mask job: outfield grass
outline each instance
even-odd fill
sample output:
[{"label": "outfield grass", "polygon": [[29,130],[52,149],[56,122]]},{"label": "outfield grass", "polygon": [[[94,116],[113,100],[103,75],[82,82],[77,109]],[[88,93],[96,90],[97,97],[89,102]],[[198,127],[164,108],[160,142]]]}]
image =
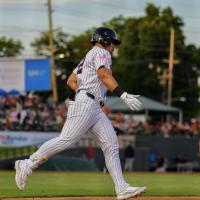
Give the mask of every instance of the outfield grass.
[{"label": "outfield grass", "polygon": [[[0,172],[0,197],[13,197],[54,196],[111,196],[115,195],[114,186],[109,175],[101,173],[86,173],[52,172],[35,172],[29,177],[27,187],[25,191],[20,191],[16,188],[14,178],[14,172],[7,171],[5,172]],[[126,173],[125,176],[126,180],[131,184],[136,185],[144,185],[148,187],[148,189],[145,195],[148,196],[200,196],[200,174],[167,174],[145,173]]]}]

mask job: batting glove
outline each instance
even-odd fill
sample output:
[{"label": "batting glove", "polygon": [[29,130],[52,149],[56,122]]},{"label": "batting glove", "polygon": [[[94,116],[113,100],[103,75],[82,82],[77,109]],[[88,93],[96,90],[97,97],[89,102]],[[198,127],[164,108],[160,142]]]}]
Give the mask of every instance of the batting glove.
[{"label": "batting glove", "polygon": [[119,97],[131,108],[129,109],[138,111],[142,109],[142,102],[137,98],[141,95],[135,95],[129,94],[126,92],[125,92]]}]

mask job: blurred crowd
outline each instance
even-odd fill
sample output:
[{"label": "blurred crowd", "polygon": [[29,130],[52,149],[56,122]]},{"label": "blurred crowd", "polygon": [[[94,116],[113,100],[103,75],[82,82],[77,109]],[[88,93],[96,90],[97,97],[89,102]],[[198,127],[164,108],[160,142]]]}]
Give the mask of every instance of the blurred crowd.
[{"label": "blurred crowd", "polygon": [[0,97],[0,130],[12,130],[35,131],[60,131],[65,121],[65,116],[67,109],[65,102],[61,103],[55,103],[51,96],[46,99],[39,96],[30,94],[26,96],[16,96],[8,95]]},{"label": "blurred crowd", "polygon": [[[52,96],[46,98],[30,93],[29,95],[21,96],[5,95],[7,96],[0,96],[0,130],[31,131],[46,131],[50,132],[55,131],[60,131],[65,121],[68,105],[67,101],[60,103],[54,103]],[[120,113],[112,113],[108,108],[104,107],[103,110],[109,118],[117,133],[117,134],[140,135],[161,135],[165,137],[169,137],[177,135],[183,135],[191,137],[195,136],[200,135],[200,120],[192,119],[188,122],[184,122],[182,125],[174,121],[169,123],[165,122],[155,122],[150,118],[144,122],[138,119],[135,119],[134,116]]]},{"label": "blurred crowd", "polygon": [[168,138],[166,137],[171,137],[180,135],[188,137],[200,136],[200,120],[194,118],[187,122],[179,123],[173,120],[170,122],[166,122],[166,120],[163,122],[155,122],[152,117],[148,117],[148,119],[144,120],[135,119],[134,115],[127,115],[120,113],[115,114],[110,112],[106,107],[105,111],[111,121],[111,122],[115,129],[118,134],[139,135],[158,135]]}]

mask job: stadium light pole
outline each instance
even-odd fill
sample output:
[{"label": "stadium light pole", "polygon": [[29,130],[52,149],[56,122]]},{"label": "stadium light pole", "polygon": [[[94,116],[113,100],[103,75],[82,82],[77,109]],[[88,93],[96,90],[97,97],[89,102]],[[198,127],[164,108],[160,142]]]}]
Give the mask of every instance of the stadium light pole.
[{"label": "stadium light pole", "polygon": [[57,87],[56,79],[55,66],[55,62],[54,49],[53,34],[53,30],[52,15],[52,11],[51,0],[48,0],[47,4],[48,10],[48,25],[49,31],[48,29],[49,43],[50,54],[51,70],[51,80],[52,84],[53,96],[54,101],[57,101],[58,100]]}]

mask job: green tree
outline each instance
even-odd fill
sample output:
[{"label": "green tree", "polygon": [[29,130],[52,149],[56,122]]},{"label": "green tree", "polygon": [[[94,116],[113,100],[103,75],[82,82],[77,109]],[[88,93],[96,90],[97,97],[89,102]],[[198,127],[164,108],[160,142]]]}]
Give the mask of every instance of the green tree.
[{"label": "green tree", "polygon": [[[57,85],[59,100],[61,100],[65,99],[67,95],[66,88],[66,78],[68,77],[72,70],[75,65],[74,62],[72,58],[73,48],[69,45],[70,40],[70,36],[62,31],[63,30],[59,29],[58,30],[54,32],[54,39],[53,37],[54,47],[55,62],[56,70],[56,76]],[[33,48],[36,55],[50,57],[49,40],[48,33],[44,32],[37,38],[35,38],[31,45]]]},{"label": "green tree", "polygon": [[[122,44],[119,49],[118,59],[114,60],[115,62],[113,70],[121,84],[131,92],[141,94],[158,100],[163,101],[166,96],[166,91],[167,85],[160,85],[162,74],[168,70],[168,65],[162,61],[169,58],[170,30],[172,26],[175,30],[175,59],[179,59],[180,63],[174,66],[173,93],[173,100],[172,104],[181,108],[185,111],[186,116],[190,117],[194,116],[198,109],[198,101],[199,91],[197,81],[200,71],[200,58],[198,49],[194,46],[188,45],[185,44],[185,38],[182,30],[184,25],[182,19],[178,16],[174,15],[172,9],[168,7],[161,9],[152,4],[148,4],[145,10],[145,16],[137,18],[133,17],[126,18],[122,24],[117,22],[117,17],[106,23],[118,31],[122,41]],[[181,97],[186,97],[186,102],[177,101]]]},{"label": "green tree", "polygon": [[[183,36],[181,30],[182,23],[179,17],[173,16],[173,12],[170,8],[166,8],[162,10],[162,11],[153,4],[149,4],[146,8],[146,14],[144,17],[136,18],[127,18],[125,25],[125,31],[123,31],[122,41],[123,42],[119,50],[119,57],[116,69],[116,73],[118,73],[121,80],[125,87],[129,89],[132,92],[139,93],[153,98],[158,100],[162,100],[162,92],[163,88],[159,83],[159,75],[157,72],[166,68],[165,64],[163,63],[163,59],[169,57],[169,42],[170,28],[173,26],[177,32],[177,36],[176,38],[178,42],[177,44],[183,44]],[[148,67],[152,62],[154,68],[149,69]],[[122,72],[125,74],[121,77]]]},{"label": "green tree", "polygon": [[[173,27],[175,31],[175,58],[181,62],[174,66],[173,91],[173,104],[183,109],[188,117],[191,117],[198,113],[198,104],[199,88],[197,84],[197,79],[200,73],[200,50],[193,45],[189,45],[185,44],[185,37],[183,33],[183,28],[184,24],[182,20],[179,16],[174,15],[173,10],[169,7],[161,9],[153,4],[147,4],[145,11],[145,15],[140,17],[128,17],[118,16],[104,23],[103,25],[115,29],[122,43],[117,51],[113,55],[113,72],[120,84],[130,92],[144,95],[160,101],[164,101],[163,97],[166,97],[167,80],[162,79],[164,72],[166,73],[168,69],[168,64],[163,61],[169,58],[170,30]],[[95,30],[92,28],[78,35],[68,38],[65,44],[66,50],[64,51],[69,52],[70,56],[68,59],[72,68],[76,66],[86,53],[91,47],[90,41],[92,32]],[[179,99],[179,97],[186,97],[186,102],[175,101],[175,99]],[[60,48],[58,45],[57,47],[58,51]],[[48,44],[48,39],[45,43]]]},{"label": "green tree", "polygon": [[200,60],[197,55],[198,55],[198,51],[196,47],[193,45],[187,45],[182,49],[178,51],[178,49],[176,52],[177,56],[180,60],[180,64],[174,66],[174,79],[173,96],[176,97],[184,97],[186,98],[186,102],[176,101],[174,103],[175,106],[181,107],[184,111],[185,116],[189,117],[187,118],[194,117],[196,113],[197,115],[199,105],[198,100],[199,94],[199,90],[198,86],[197,81],[199,75],[199,71],[198,67],[200,64]]},{"label": "green tree", "polygon": [[[69,50],[70,50],[68,44],[70,39],[69,35],[65,33],[60,29],[59,29],[55,31],[53,37],[55,55],[57,56],[62,53],[66,54],[65,56],[69,54],[70,53]],[[49,37],[48,32],[43,32],[37,39],[36,37],[32,43],[31,41],[31,46],[32,46],[34,51],[36,55],[43,56],[50,56],[49,41]]]},{"label": "green tree", "polygon": [[82,59],[92,46],[90,42],[91,38],[91,34],[93,33],[94,29],[95,28],[92,28],[79,35],[75,36],[73,36],[70,42],[70,46],[72,47],[72,57],[75,62],[75,66],[76,64],[77,66],[80,61]]},{"label": "green tree", "polygon": [[0,38],[0,57],[14,57],[21,54],[21,53],[24,48],[22,45],[23,44],[19,41],[11,38],[1,37]]},{"label": "green tree", "polygon": [[124,33],[125,23],[127,19],[123,16],[121,15],[117,16],[119,17],[115,17],[111,20],[107,22],[104,22],[103,25],[104,26],[108,27],[115,30],[119,38],[121,38]]}]

